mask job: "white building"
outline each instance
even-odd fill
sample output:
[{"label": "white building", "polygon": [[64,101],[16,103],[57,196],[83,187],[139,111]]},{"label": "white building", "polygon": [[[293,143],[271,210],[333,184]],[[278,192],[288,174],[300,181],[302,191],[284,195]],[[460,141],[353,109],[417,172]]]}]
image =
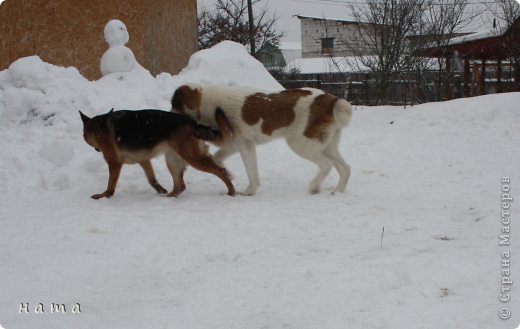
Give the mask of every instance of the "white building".
[{"label": "white building", "polygon": [[303,16],[295,16],[300,19],[301,25],[302,51],[302,58],[331,57],[354,56],[375,55],[374,45],[369,42],[369,38],[364,35],[374,28],[373,24],[345,20]]}]

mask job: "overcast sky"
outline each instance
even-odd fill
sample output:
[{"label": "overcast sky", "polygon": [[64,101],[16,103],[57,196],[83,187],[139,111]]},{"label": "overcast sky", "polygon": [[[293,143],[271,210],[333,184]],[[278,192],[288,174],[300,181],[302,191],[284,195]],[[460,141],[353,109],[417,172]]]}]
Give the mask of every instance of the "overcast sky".
[{"label": "overcast sky", "polygon": [[[329,17],[341,19],[350,19],[348,5],[335,2],[331,2],[318,0],[263,0],[261,5],[265,5],[269,10],[274,12],[280,17],[277,22],[277,29],[284,32],[284,36],[283,41],[301,41],[300,34],[300,20],[292,16],[297,14],[310,16]],[[202,5],[210,6],[217,2],[214,0],[197,0],[199,7]]]},{"label": "overcast sky", "polygon": [[[300,30],[300,20],[292,16],[299,14],[305,16],[312,16],[342,19],[352,19],[350,7],[350,3],[356,2],[356,0],[261,0],[262,6],[266,6],[269,10],[275,12],[279,18],[277,22],[277,29],[284,32],[284,36],[281,41],[301,41]],[[479,15],[473,26],[468,28],[469,30],[478,31],[488,30],[492,24],[494,14],[488,14]],[[210,7],[216,3],[216,0],[197,0],[199,7],[204,5]],[[474,3],[481,1],[479,0],[472,0],[472,7],[477,6]],[[481,0],[488,2],[491,0]]]}]

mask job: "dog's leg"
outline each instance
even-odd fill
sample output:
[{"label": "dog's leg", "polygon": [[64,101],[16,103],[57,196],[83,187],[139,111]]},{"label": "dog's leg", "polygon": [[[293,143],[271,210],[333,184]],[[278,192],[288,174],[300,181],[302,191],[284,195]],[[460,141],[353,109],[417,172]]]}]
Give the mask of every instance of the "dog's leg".
[{"label": "dog's leg", "polygon": [[115,190],[122,166],[122,163],[115,161],[106,161],[108,162],[109,170],[109,176],[107,188],[105,192],[99,194],[95,194],[91,196],[94,199],[99,199],[105,197],[110,197],[114,194]]},{"label": "dog's leg", "polygon": [[302,142],[301,138],[296,139],[288,140],[287,141],[288,146],[297,154],[303,158],[308,160],[316,164],[319,168],[318,172],[311,182],[309,186],[309,193],[316,194],[320,191],[320,187],[323,181],[329,173],[333,166],[333,162],[326,157],[323,153],[323,145],[317,141],[308,140],[307,142]]},{"label": "dog's leg", "polygon": [[220,148],[213,156],[216,163],[222,166],[224,160],[234,154],[238,151],[235,145],[233,144],[226,144],[226,145]]},{"label": "dog's leg", "polygon": [[166,153],[166,161],[168,169],[173,179],[173,184],[174,186],[172,191],[166,196],[171,197],[176,197],[182,193],[186,188],[186,186],[183,178],[184,172],[186,168],[186,164],[184,160],[172,150],[171,150]]},{"label": "dog's leg", "polygon": [[337,185],[335,189],[336,192],[344,192],[349,180],[351,173],[351,169],[349,165],[345,161],[342,157],[339,152],[339,143],[341,135],[341,130],[338,129],[335,133],[330,142],[327,146],[324,152],[328,159],[332,161],[335,167],[339,174],[340,178]]},{"label": "dog's leg", "polygon": [[197,139],[190,134],[182,139],[182,145],[178,145],[175,139],[171,142],[171,145],[185,161],[195,168],[199,170],[213,174],[220,178],[226,185],[228,189],[228,195],[233,196],[235,195],[235,190],[228,173],[225,168],[218,166],[208,152],[205,143]]},{"label": "dog's leg", "polygon": [[246,140],[242,140],[237,142],[237,147],[240,154],[244,163],[249,180],[249,185],[242,195],[254,195],[259,185],[259,178],[257,162],[256,150],[255,145],[253,142]]},{"label": "dog's leg", "polygon": [[333,165],[332,164],[329,160],[323,157],[318,157],[320,158],[310,160],[316,164],[319,168],[319,171],[310,184],[309,191],[311,194],[315,194],[319,193],[321,184],[325,178],[329,173],[331,170]]},{"label": "dog's leg", "polygon": [[147,179],[149,183],[158,193],[163,194],[168,192],[157,182],[153,169],[152,165],[150,161],[151,160],[147,160],[139,163],[143,169],[146,175]]}]

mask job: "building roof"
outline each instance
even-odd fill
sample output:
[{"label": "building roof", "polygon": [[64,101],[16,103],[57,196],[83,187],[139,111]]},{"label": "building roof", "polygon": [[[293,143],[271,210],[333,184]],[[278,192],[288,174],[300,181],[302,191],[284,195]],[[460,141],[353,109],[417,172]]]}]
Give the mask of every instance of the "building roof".
[{"label": "building roof", "polygon": [[427,47],[421,51],[422,55],[430,57],[443,57],[456,55],[462,58],[485,59],[504,59],[510,56],[512,46],[520,44],[520,17],[508,28],[495,29],[454,38],[449,41],[447,45],[438,47],[437,46]]},{"label": "building roof", "polygon": [[283,51],[290,51],[292,50],[296,51],[300,51],[302,50],[302,46],[301,42],[297,41],[280,41],[279,48]]},{"label": "building roof", "polygon": [[288,63],[284,69],[285,72],[290,72],[295,70],[302,74],[336,73],[355,72],[362,72],[368,70],[357,59],[354,55],[349,57],[328,57],[306,58],[301,58],[293,60],[289,63]]},{"label": "building roof", "polygon": [[297,14],[297,15],[292,16],[300,19],[306,19],[319,20],[323,20],[332,21],[341,22],[345,24],[372,24],[374,23],[363,22],[359,22],[355,20],[350,20],[338,18],[332,18],[313,16],[306,16]]}]

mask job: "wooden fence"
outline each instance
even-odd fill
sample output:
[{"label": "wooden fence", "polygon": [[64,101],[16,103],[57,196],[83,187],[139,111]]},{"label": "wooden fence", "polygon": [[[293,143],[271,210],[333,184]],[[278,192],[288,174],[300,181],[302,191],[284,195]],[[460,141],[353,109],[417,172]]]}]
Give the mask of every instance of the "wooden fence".
[{"label": "wooden fence", "polygon": [[[410,105],[445,100],[445,84],[448,79],[444,73],[428,71],[426,72],[415,72],[395,74],[388,76],[372,73],[344,73],[322,74],[293,74],[273,73],[274,77],[286,88],[294,88],[309,87],[321,89],[337,96],[347,99],[353,104],[370,105]],[[463,73],[452,72],[449,78],[452,98],[463,97]],[[495,93],[497,89],[495,74],[492,70],[487,70],[485,81],[485,94]],[[501,86],[502,92],[512,91],[514,87],[514,82],[511,71],[504,71]],[[477,96],[477,88],[470,88],[470,96]]]}]

